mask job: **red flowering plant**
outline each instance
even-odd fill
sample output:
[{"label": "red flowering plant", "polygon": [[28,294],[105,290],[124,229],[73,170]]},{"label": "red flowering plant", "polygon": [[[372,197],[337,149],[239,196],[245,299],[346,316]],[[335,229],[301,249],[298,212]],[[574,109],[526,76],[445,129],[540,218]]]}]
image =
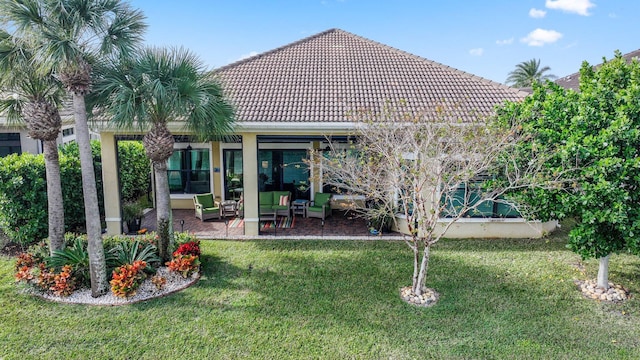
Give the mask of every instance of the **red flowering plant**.
[{"label": "red flowering plant", "polygon": [[130,264],[125,264],[113,270],[112,276],[112,280],[110,281],[111,289],[114,295],[119,297],[126,298],[135,295],[136,291],[142,282],[147,277],[143,270],[145,269],[147,265],[145,261],[137,260]]},{"label": "red flowering plant", "polygon": [[178,255],[192,255],[197,256],[199,257],[201,253],[199,243],[199,241],[190,241],[180,245],[177,249],[173,254],[174,257]]}]

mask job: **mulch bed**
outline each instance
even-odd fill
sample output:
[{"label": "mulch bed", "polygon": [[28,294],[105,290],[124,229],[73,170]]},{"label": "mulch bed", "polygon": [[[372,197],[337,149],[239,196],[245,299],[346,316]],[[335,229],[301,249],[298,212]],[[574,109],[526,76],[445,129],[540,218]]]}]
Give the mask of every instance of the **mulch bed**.
[{"label": "mulch bed", "polygon": [[12,242],[8,242],[1,250],[0,248],[0,255],[2,255],[10,257],[15,257],[21,253],[25,250],[20,244]]}]

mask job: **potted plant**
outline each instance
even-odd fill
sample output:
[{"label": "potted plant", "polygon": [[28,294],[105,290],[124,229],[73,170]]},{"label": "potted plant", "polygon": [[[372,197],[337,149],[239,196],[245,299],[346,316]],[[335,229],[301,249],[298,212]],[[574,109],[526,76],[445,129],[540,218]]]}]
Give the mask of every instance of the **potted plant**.
[{"label": "potted plant", "polygon": [[393,218],[391,214],[385,213],[377,213],[369,219],[369,229],[372,234],[378,234],[387,233],[391,230],[393,222]]},{"label": "potted plant", "polygon": [[144,213],[144,207],[138,202],[128,202],[123,205],[122,216],[123,221],[127,224],[128,232],[131,233],[137,232],[140,228],[142,220]]}]

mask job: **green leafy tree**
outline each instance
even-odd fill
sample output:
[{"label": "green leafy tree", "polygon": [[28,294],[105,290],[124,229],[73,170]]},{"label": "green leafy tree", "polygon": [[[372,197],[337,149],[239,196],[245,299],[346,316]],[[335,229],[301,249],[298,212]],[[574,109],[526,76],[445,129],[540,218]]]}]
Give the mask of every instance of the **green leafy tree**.
[{"label": "green leafy tree", "polygon": [[545,80],[553,80],[557,76],[546,73],[551,70],[549,66],[540,67],[540,59],[532,59],[516,65],[516,69],[510,72],[506,81],[508,85],[511,85],[520,88],[531,87],[534,83],[541,82]]},{"label": "green leafy tree", "polygon": [[58,108],[61,104],[64,93],[62,86],[53,75],[52,71],[42,71],[39,67],[33,52],[33,41],[15,38],[4,30],[0,30],[0,92],[13,95],[0,100],[0,110],[10,122],[26,124],[29,136],[42,142],[46,169],[48,229],[48,234],[51,254],[63,248],[65,224],[58,149],[56,140],[60,132],[62,122],[59,113]]},{"label": "green leafy tree", "polygon": [[156,189],[158,248],[161,258],[165,261],[170,259],[169,246],[172,241],[170,193],[168,182],[167,161],[173,152],[174,138],[169,128],[169,122],[182,123],[183,127],[204,141],[209,141],[232,131],[234,111],[223,95],[222,88],[213,76],[205,71],[202,63],[195,55],[183,49],[174,50],[150,48],[141,52],[135,59],[108,63],[101,69],[99,79],[96,83],[96,90],[90,102],[110,116],[112,122],[121,127],[142,129],[149,128],[142,141],[147,154],[153,165]]},{"label": "green leafy tree", "polygon": [[[531,140],[519,149],[522,160],[538,151],[548,151],[556,155],[545,164],[546,176],[560,176],[573,180],[551,191],[547,190],[526,191],[520,195],[535,208],[534,214],[543,219],[554,219],[575,218],[578,222],[569,234],[569,247],[584,258],[599,258],[600,262],[597,282],[599,287],[608,288],[608,266],[610,254],[625,251],[640,253],[640,146],[640,65],[636,60],[628,64],[617,51],[615,57],[595,70],[587,62],[583,63],[580,73],[580,91],[566,90],[554,84],[534,85],[533,94],[521,103],[511,104],[500,111],[501,118],[506,121],[517,119],[523,124],[522,133]],[[568,170],[565,163],[573,163],[573,169]]]},{"label": "green leafy tree", "polygon": [[92,81],[92,62],[102,56],[125,56],[131,53],[141,41],[143,32],[146,27],[143,14],[139,11],[131,9],[128,4],[117,0],[61,0],[57,1],[39,0],[1,0],[0,5],[1,16],[6,23],[20,35],[42,37],[37,53],[43,63],[50,67],[72,97],[77,141],[79,145],[83,180],[83,189],[90,260],[92,296],[96,297],[105,294],[109,287],[107,279],[105,258],[101,240],[101,225],[97,192],[90,149],[90,141],[85,102],[85,96],[90,93]]}]

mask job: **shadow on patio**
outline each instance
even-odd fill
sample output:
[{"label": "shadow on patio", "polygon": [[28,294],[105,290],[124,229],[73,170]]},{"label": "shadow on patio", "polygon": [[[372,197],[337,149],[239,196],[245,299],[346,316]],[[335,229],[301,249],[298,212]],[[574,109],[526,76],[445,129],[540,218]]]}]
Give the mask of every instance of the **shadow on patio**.
[{"label": "shadow on patio", "polygon": [[[241,218],[228,217],[225,225],[225,219],[215,219],[203,221],[195,217],[193,209],[175,209],[173,213],[173,221],[174,231],[186,231],[194,233],[198,238],[207,239],[266,239],[272,237],[297,239],[302,238],[317,239],[321,238],[330,239],[368,239],[372,240],[382,238],[390,240],[401,239],[401,234],[393,232],[379,236],[370,235],[365,220],[351,216],[343,211],[334,210],[333,215],[327,218],[323,228],[321,219],[315,218],[305,218],[297,216],[292,219],[292,226],[288,228],[277,227],[261,228],[259,236],[245,236]],[[149,231],[156,231],[156,214],[155,209],[146,213],[141,226]],[[284,217],[278,217],[279,223],[287,219]]]}]

